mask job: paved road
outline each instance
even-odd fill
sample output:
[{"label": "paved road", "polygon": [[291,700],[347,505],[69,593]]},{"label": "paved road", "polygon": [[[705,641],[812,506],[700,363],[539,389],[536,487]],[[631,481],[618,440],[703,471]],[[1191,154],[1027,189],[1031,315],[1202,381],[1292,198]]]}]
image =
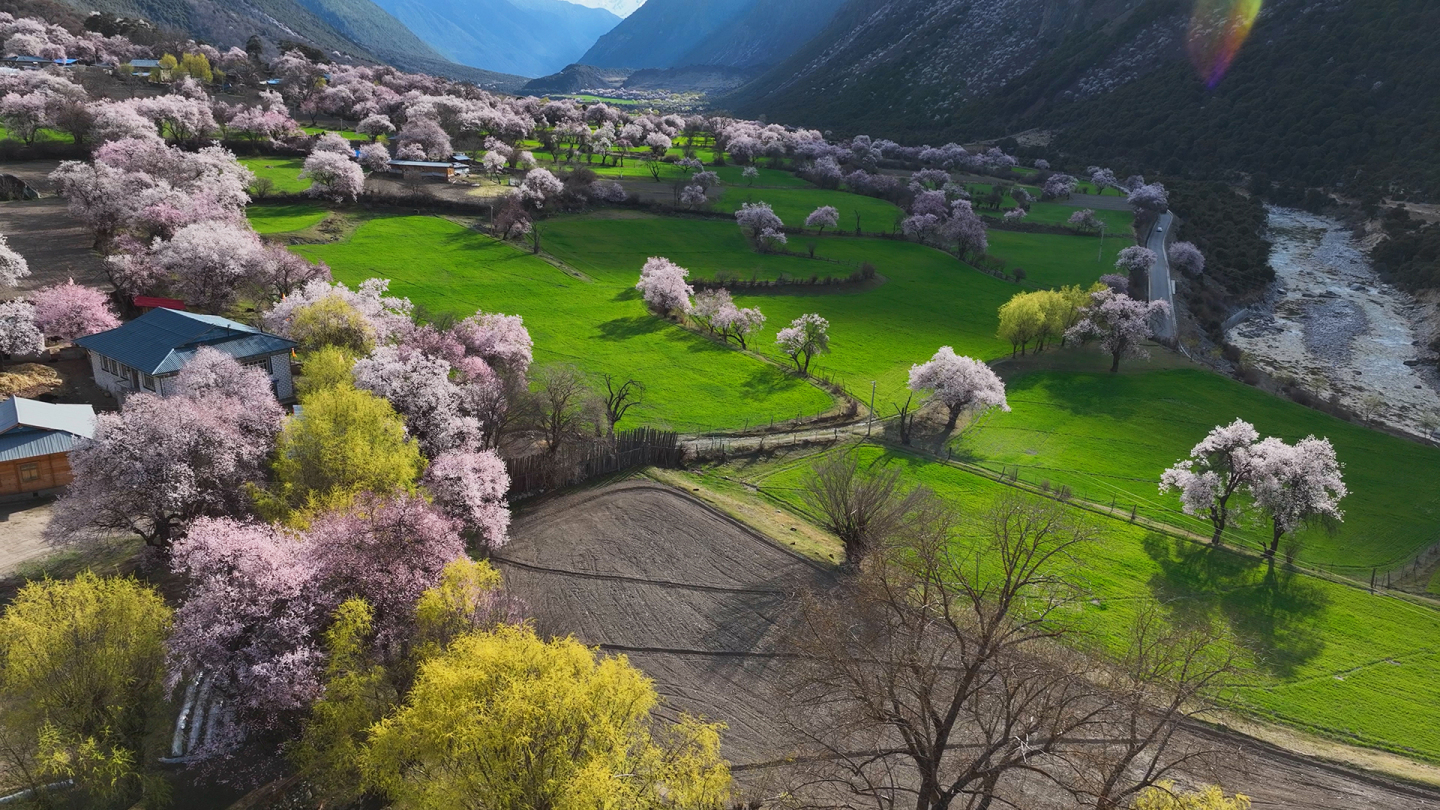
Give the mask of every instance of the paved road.
[{"label": "paved road", "polygon": [[1173,224],[1173,214],[1166,212],[1160,216],[1157,226],[1149,235],[1147,245],[1157,256],[1157,260],[1150,274],[1150,300],[1166,300],[1170,305],[1171,311],[1155,329],[1155,337],[1162,339],[1173,339],[1176,333],[1176,325],[1170,268],[1165,243]]}]

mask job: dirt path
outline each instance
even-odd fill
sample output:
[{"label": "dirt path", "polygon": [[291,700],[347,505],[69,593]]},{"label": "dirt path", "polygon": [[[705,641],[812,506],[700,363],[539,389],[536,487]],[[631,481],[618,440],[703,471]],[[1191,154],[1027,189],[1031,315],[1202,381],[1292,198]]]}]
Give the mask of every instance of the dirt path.
[{"label": "dirt path", "polygon": [[[784,757],[787,750],[778,689],[787,661],[778,641],[788,613],[789,595],[801,587],[830,581],[831,574],[680,491],[649,481],[632,480],[581,491],[533,504],[516,515],[511,542],[496,559],[510,589],[524,599],[542,634],[574,634],[579,640],[628,657],[654,679],[670,713],[688,711],[728,723],[723,753],[736,766],[737,783],[750,790],[773,788],[774,769],[763,765]],[[1235,733],[1198,729],[1186,734],[1186,745],[1222,746],[1228,751],[1223,772],[1192,775],[1195,782],[1215,781],[1251,796],[1256,808],[1295,808],[1299,810],[1440,810],[1440,794],[1308,759]]]},{"label": "dirt path", "polygon": [[29,500],[11,503],[0,504],[0,578],[10,575],[25,565],[54,553],[55,549],[42,539],[42,532],[50,520],[52,509],[52,500],[47,499],[37,502]]}]

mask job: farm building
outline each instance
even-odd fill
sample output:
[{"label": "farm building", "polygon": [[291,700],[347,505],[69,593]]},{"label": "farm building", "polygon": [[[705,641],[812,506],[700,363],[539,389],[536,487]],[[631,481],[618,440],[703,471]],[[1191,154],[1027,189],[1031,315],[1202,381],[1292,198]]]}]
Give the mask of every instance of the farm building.
[{"label": "farm building", "polygon": [[423,177],[439,177],[449,179],[457,175],[465,175],[469,173],[468,167],[450,162],[440,161],[391,160],[389,164],[389,172],[394,174],[411,175],[417,175]]},{"label": "farm building", "polygon": [[162,307],[153,309],[115,329],[79,338],[75,342],[89,353],[95,382],[118,398],[140,391],[168,394],[173,392],[176,375],[201,347],[208,346],[231,356],[243,364],[262,368],[270,377],[275,395],[282,402],[293,398],[294,394],[289,358],[294,342],[222,317],[179,311]]},{"label": "farm building", "polygon": [[90,405],[56,404],[15,397],[0,402],[0,498],[8,499],[22,495],[39,495],[66,485],[73,479],[67,455],[77,442],[93,435],[97,419]]}]

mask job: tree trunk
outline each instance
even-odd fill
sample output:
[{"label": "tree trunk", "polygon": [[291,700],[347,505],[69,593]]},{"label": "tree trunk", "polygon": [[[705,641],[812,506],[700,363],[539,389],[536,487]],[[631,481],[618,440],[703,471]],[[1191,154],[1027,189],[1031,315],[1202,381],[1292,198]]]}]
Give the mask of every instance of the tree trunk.
[{"label": "tree trunk", "polygon": [[1265,552],[1264,557],[1273,560],[1276,554],[1279,542],[1284,533],[1284,530],[1277,521],[1273,521],[1273,531],[1272,540]]},{"label": "tree trunk", "polygon": [[954,405],[949,408],[949,414],[946,431],[954,431],[960,414],[963,409],[963,403]]},{"label": "tree trunk", "polygon": [[1113,353],[1113,356],[1112,366],[1110,370],[1113,373],[1118,372],[1121,356],[1121,352],[1117,351]]}]

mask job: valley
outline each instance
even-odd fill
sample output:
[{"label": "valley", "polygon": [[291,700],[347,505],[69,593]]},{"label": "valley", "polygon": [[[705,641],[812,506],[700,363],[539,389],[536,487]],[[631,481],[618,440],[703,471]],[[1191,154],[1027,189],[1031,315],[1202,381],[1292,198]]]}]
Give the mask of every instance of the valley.
[{"label": "valley", "polygon": [[[428,0],[212,10],[188,0],[142,25],[129,5],[92,17],[40,0],[0,16],[0,381],[0,556],[0,803],[22,807],[395,808],[718,810],[878,807],[1139,810],[1440,808],[1440,389],[1423,302],[1436,295],[1424,81],[1433,59],[1394,79],[1395,53],[1356,55],[1383,32],[1406,55],[1430,10],[1396,0],[1386,23],[1364,8],[1285,0],[1259,5],[876,0],[492,0],[465,7]],[[1253,140],[1211,141],[1244,125]]]}]

